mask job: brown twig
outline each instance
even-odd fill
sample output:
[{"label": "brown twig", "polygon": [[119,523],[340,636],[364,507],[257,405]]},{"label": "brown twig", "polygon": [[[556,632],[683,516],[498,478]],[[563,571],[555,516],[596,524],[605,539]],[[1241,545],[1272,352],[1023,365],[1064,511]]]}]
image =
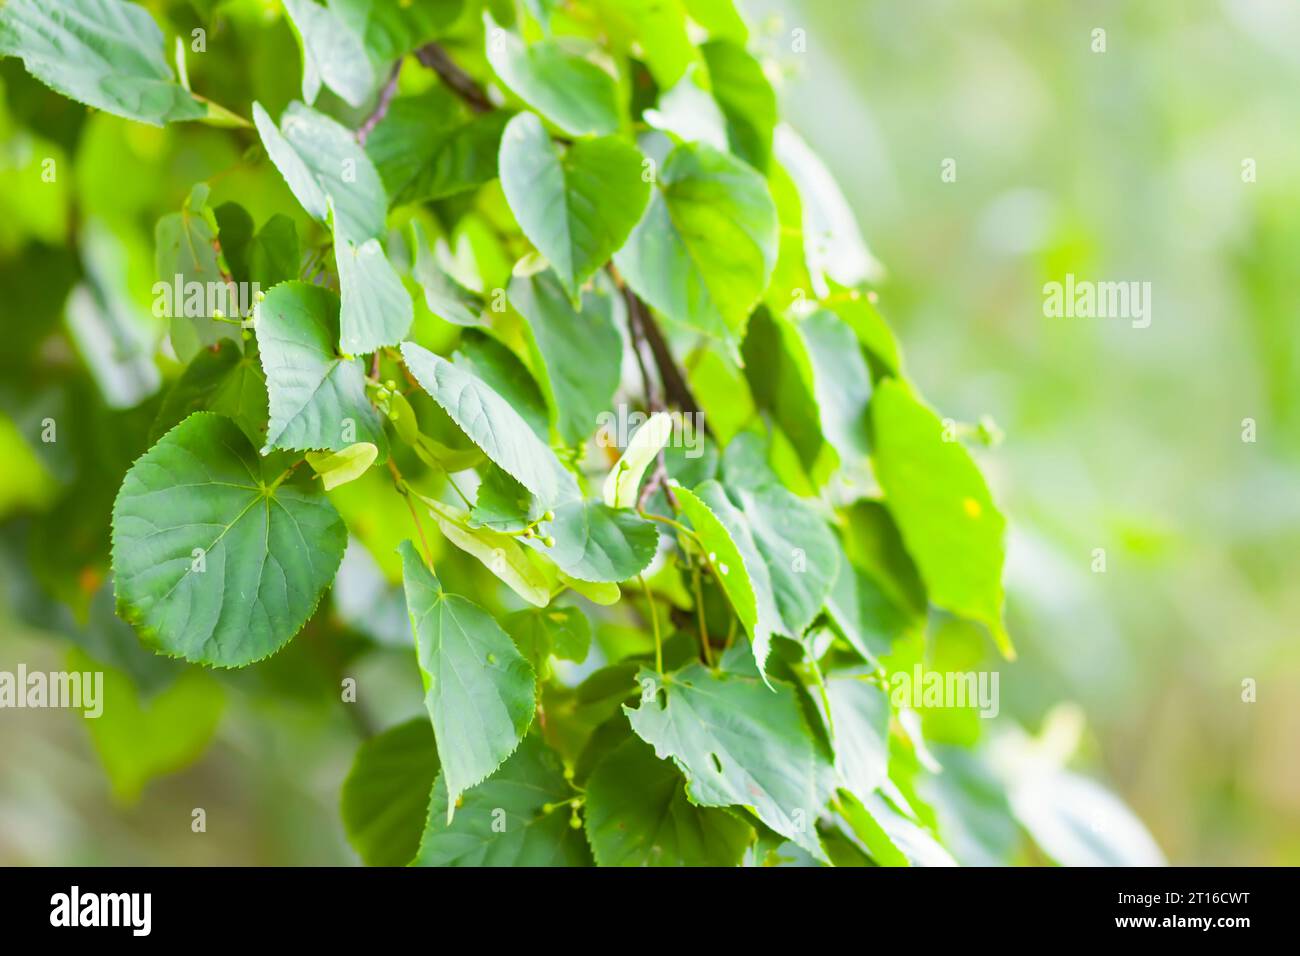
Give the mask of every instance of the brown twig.
[{"label": "brown twig", "polygon": [[386,115],[396,93],[398,80],[403,60],[399,58],[392,68],[388,81],[381,90],[375,107],[356,131],[356,140],[363,146],[368,136],[378,124]]},{"label": "brown twig", "polygon": [[458,65],[454,62],[445,49],[438,42],[431,42],[415,50],[416,59],[426,67],[435,71],[441,80],[476,112],[483,113],[491,111],[494,107],[483,88]]},{"label": "brown twig", "polygon": [[622,283],[622,291],[629,310],[629,321],[644,339],[653,357],[663,387],[665,403],[674,405],[683,413],[694,415],[699,413],[700,409],[662,333],[646,305],[628,285]]}]

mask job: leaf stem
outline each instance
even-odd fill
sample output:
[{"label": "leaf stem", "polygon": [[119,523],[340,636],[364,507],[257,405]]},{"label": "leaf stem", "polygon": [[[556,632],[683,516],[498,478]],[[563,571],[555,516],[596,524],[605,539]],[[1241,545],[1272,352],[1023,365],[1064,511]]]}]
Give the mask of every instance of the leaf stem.
[{"label": "leaf stem", "polygon": [[656,672],[663,674],[662,643],[656,605],[649,587],[643,575],[638,575],[638,579],[642,586],[649,608],[653,631],[655,644]]},{"label": "leaf stem", "polygon": [[402,496],[406,502],[425,553],[426,562],[430,570],[434,570],[434,564],[430,547],[416,510],[411,500],[409,489],[397,466],[390,455],[387,462],[390,471],[394,479],[397,490]]},{"label": "leaf stem", "polygon": [[356,132],[357,144],[364,145],[368,136],[386,115],[396,93],[398,80],[404,58],[399,58],[393,66],[388,79],[380,93],[374,109],[366,118]]},{"label": "leaf stem", "polygon": [[701,575],[698,563],[692,563],[693,575],[693,586],[696,605],[700,642],[704,662],[711,670],[713,666],[711,659],[702,595]]}]

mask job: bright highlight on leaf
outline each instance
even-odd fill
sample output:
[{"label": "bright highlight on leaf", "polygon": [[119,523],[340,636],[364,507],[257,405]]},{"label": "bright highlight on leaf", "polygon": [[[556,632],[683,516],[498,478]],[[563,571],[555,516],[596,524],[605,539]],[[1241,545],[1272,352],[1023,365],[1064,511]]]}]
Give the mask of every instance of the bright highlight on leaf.
[{"label": "bright highlight on leaf", "polygon": [[308,452],[304,458],[321,479],[323,487],[328,491],[358,478],[373,464],[378,455],[378,449],[374,444],[367,442],[359,442],[337,452]]},{"label": "bright highlight on leaf", "polygon": [[656,412],[634,434],[623,454],[605,479],[602,493],[605,504],[613,508],[635,507],[640,484],[646,470],[672,436],[673,425],[671,416],[664,412]]}]

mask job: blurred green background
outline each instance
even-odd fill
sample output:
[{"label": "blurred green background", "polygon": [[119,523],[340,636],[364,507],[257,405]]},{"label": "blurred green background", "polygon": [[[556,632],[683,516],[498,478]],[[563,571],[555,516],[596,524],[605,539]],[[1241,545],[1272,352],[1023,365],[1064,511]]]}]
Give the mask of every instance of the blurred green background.
[{"label": "blurred green background", "polygon": [[[1022,657],[1000,669],[1003,713],[1035,729],[1054,703],[1076,701],[1087,717],[1086,762],[1136,810],[1172,863],[1300,864],[1300,535],[1300,341],[1296,279],[1300,253],[1300,7],[1286,0],[1063,4],[969,0],[749,2],[754,48],[770,56],[787,117],[835,172],[883,269],[879,305],[900,335],[912,378],[943,413],[971,423],[990,414],[1006,437],[980,460],[1010,521],[1009,625]],[[63,711],[6,711],[0,734],[0,863],[331,863],[356,861],[338,822],[338,789],[363,731],[420,713],[418,678],[400,632],[378,649],[347,637],[357,618],[392,622],[376,570],[358,548],[323,641],[306,632],[269,662],[236,674],[171,673],[128,653],[95,557],[107,547],[103,516],[125,465],[142,449],[155,409],[115,411],[75,373],[95,332],[53,337],[77,284],[122,317],[94,369],[101,391],[127,397],[150,387],[133,314],[149,310],[154,221],[179,208],[194,181],[212,182],[214,203],[237,198],[259,222],[280,211],[311,228],[275,175],[241,162],[239,139],[201,126],[157,130],[87,111],[47,92],[8,59],[0,70],[0,404],[0,669],[65,667],[72,643],[117,669],[123,695],[140,686],[140,718],[104,726]],[[177,32],[210,23],[207,54],[189,61],[194,88],[239,111],[256,97],[275,113],[298,92],[297,47],[271,1],[217,3],[146,3]],[[1042,285],[1070,272],[1082,279],[1151,282],[1153,323],[1044,317]],[[338,704],[339,677],[356,675],[367,692],[356,709]],[[32,443],[48,415],[64,430],[53,445]],[[46,158],[59,172],[43,192],[28,186]],[[207,834],[196,840],[189,827],[195,807],[207,811]],[[366,522],[366,488],[353,489],[353,517]],[[1241,701],[1245,679],[1257,681],[1257,702]],[[1242,442],[1244,418],[1256,422],[1257,441]],[[1106,573],[1092,571],[1096,548],[1106,549]],[[1095,28],[1105,29],[1106,52],[1093,52]],[[1256,182],[1242,182],[1244,159],[1254,160]],[[956,181],[941,179],[944,160],[955,159]]]},{"label": "blurred green background", "polygon": [[[1300,5],[1277,0],[1062,4],[981,0],[846,3],[812,0],[749,5],[787,69],[784,113],[826,160],[850,199],[873,252],[886,268],[880,306],[900,335],[911,374],[935,406],[959,420],[992,415],[1007,437],[980,461],[1009,520],[1009,623],[1022,659],[1002,668],[1003,708],[1033,726],[1054,700],[1076,700],[1087,715],[1091,748],[1105,776],[1147,825],[1173,864],[1300,864],[1300,284],[1300,58]],[[1152,323],[1142,330],[1121,319],[1045,318],[1042,286],[1069,273],[1081,279],[1152,282]],[[1257,681],[1257,703],[1242,703],[1244,679]],[[1106,573],[1092,573],[1094,548],[1106,550]],[[956,159],[956,182],[941,180],[941,163]],[[806,54],[789,52],[799,28],[806,30]],[[1256,421],[1256,442],[1241,440],[1246,417]],[[1242,182],[1244,159],[1254,159],[1256,182]],[[1092,52],[1096,28],[1105,29],[1106,52]]]}]

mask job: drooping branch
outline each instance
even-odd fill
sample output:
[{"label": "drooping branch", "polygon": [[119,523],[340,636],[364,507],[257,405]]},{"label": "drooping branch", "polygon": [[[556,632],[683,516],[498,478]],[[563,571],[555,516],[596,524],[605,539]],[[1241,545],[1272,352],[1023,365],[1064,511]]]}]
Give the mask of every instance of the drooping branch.
[{"label": "drooping branch", "polygon": [[441,80],[476,112],[483,113],[491,111],[494,107],[485,90],[450,57],[445,48],[435,41],[418,48],[415,52],[417,60],[426,67],[435,71]]}]

